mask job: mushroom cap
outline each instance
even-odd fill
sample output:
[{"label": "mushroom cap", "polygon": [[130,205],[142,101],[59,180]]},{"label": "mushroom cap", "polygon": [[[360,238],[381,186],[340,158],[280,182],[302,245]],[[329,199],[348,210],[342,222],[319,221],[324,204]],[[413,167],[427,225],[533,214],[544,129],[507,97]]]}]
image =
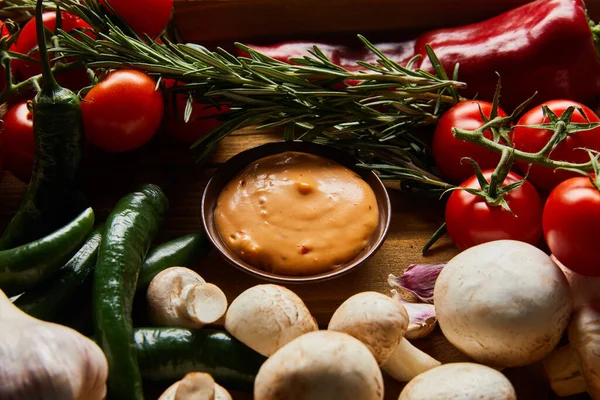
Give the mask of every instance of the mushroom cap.
[{"label": "mushroom cap", "polygon": [[399,396],[399,400],[431,400],[435,399],[444,400],[516,400],[517,398],[513,385],[501,372],[489,367],[473,363],[450,363],[434,368],[419,375],[410,381],[404,388]]},{"label": "mushroom cap", "polygon": [[210,374],[198,372],[187,373],[185,377],[171,385],[160,397],[158,400],[233,400],[228,391],[216,383]]},{"label": "mushroom cap", "polygon": [[293,292],[281,286],[270,284],[264,284],[252,287],[240,294],[230,305],[225,317],[225,327],[227,331],[243,343],[264,356],[269,357],[285,344],[306,333],[318,330],[318,325],[301,299]]},{"label": "mushroom cap", "polygon": [[581,307],[573,316],[570,324],[568,333],[570,345],[575,352],[579,361],[581,372],[586,382],[587,391],[594,400],[600,400],[600,304],[589,304]]},{"label": "mushroom cap", "polygon": [[511,367],[528,365],[541,359],[555,348],[568,323],[572,307],[570,291],[566,278],[549,256],[535,247],[524,242],[501,240],[486,243],[467,249],[452,259],[443,269],[436,282],[434,290],[434,301],[440,327],[446,338],[457,348],[478,362],[494,366]]},{"label": "mushroom cap", "polygon": [[366,345],[372,353],[379,364],[382,365],[388,360],[403,337],[407,329],[409,320],[407,312],[400,302],[378,292],[361,292],[347,299],[334,313],[327,329],[346,333],[356,338]]},{"label": "mushroom cap", "polygon": [[256,377],[254,388],[254,400],[285,400],[289,399],[300,400],[383,400],[384,388],[382,374],[376,361],[369,349],[362,343],[348,334],[332,331],[318,331],[305,334],[282,347],[263,364]]}]

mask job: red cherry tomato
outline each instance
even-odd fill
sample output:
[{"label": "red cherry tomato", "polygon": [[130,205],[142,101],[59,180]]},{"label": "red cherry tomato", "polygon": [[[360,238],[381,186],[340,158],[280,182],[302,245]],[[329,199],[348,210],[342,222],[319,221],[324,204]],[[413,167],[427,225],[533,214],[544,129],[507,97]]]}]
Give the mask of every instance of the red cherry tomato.
[{"label": "red cherry tomato", "polygon": [[[23,54],[27,54],[38,45],[37,38],[36,19],[32,18],[22,29],[15,44],[14,51]],[[57,76],[57,81],[62,85],[71,89],[77,90],[89,84],[85,69],[80,69],[66,72]],[[42,69],[39,63],[24,61],[25,60],[13,59],[12,65],[20,79],[25,79],[40,74]],[[84,20],[67,12],[61,12],[62,29],[67,32],[77,29],[91,28]],[[56,12],[53,11],[44,13],[42,17],[46,28],[53,32],[56,27]],[[39,53],[36,52],[29,55],[39,60]],[[91,31],[85,30],[86,35],[92,36]]]},{"label": "red cherry tomato", "polygon": [[[187,103],[188,94],[176,94],[176,110],[174,109],[172,93],[165,92],[166,109],[163,127],[166,132],[172,135],[182,142],[187,144],[191,144],[195,142],[205,134],[218,127],[221,123],[217,118],[206,118],[210,116],[216,116],[230,109],[226,106],[222,106],[219,108],[209,105],[194,103],[189,121],[186,123],[184,119],[185,110]],[[176,82],[169,79],[165,81],[165,87],[172,87]],[[179,82],[178,85],[183,85]]]},{"label": "red cherry tomato", "polygon": [[34,153],[35,149],[33,127],[33,116],[27,107],[27,102],[24,101],[11,107],[3,117],[3,124],[0,125],[0,150],[2,158],[4,162],[4,167],[19,179],[24,182],[28,182],[30,179],[34,161]]},{"label": "red cherry tomato", "polygon": [[94,145],[106,151],[113,152],[121,152],[133,150],[148,142],[156,132],[160,125],[164,111],[163,99],[161,93],[155,90],[156,83],[147,75],[141,72],[133,70],[118,70],[109,75],[87,93],[82,104],[82,111],[86,138]]},{"label": "red cherry tomato", "polygon": [[[534,187],[526,181],[522,186],[509,192],[505,198],[513,214],[498,206],[490,206],[482,197],[471,194],[463,190],[457,190],[453,191],[446,205],[445,212],[446,227],[451,238],[460,251],[487,242],[506,239],[521,241],[536,245],[542,236],[542,229],[541,225],[542,211],[541,201]],[[480,189],[479,183],[474,175],[460,185],[462,187]],[[506,186],[522,179],[523,178],[511,171],[507,176],[502,186]],[[487,170],[482,173],[489,182],[493,170]]]},{"label": "red cherry tomato", "polygon": [[[474,144],[462,141],[453,137],[451,129],[454,127],[469,130],[479,129],[484,123],[481,117],[481,112],[489,118],[492,108],[492,104],[484,101],[465,101],[457,104],[444,113],[438,122],[434,133],[432,147],[433,157],[438,168],[443,176],[453,183],[459,183],[473,175],[474,169],[468,161],[460,161],[465,157],[469,157],[475,160],[482,169],[495,168],[500,160],[500,154],[492,152]],[[502,117],[508,116],[503,110],[498,109],[498,115]],[[485,136],[491,139],[492,135],[490,131],[486,131]]]},{"label": "red cherry tomato", "polygon": [[[554,133],[550,130],[543,130],[521,127],[517,125],[527,125],[549,123],[548,118],[543,116],[542,106],[540,105],[529,111],[521,117],[513,132],[513,142],[516,149],[528,152],[536,152],[542,149]],[[600,127],[589,131],[580,132],[570,135],[555,148],[550,155],[549,159],[578,163],[583,163],[589,161],[589,156],[587,152],[578,148],[588,148],[593,150],[600,151]],[[555,171],[542,166],[532,165],[529,171],[528,180],[540,189],[551,190],[562,181],[579,175],[575,173],[559,170]],[[581,107],[590,122],[600,122],[600,118],[589,108],[582,104],[566,100],[553,100],[545,103],[559,118],[569,106]],[[572,122],[586,122],[585,118],[576,110],[572,117]],[[516,163],[524,173],[528,170],[529,164],[521,161]]]},{"label": "red cherry tomato", "polygon": [[115,11],[138,35],[142,36],[144,33],[153,38],[159,35],[167,26],[171,17],[173,5],[173,0],[100,0],[100,4],[106,6],[107,2]]},{"label": "red cherry tomato", "polygon": [[597,234],[600,223],[600,192],[587,177],[579,176],[564,181],[555,187],[550,194],[545,204],[543,212],[543,229],[545,238],[550,250],[554,255],[564,266],[581,275],[600,277],[600,262],[597,251]]}]

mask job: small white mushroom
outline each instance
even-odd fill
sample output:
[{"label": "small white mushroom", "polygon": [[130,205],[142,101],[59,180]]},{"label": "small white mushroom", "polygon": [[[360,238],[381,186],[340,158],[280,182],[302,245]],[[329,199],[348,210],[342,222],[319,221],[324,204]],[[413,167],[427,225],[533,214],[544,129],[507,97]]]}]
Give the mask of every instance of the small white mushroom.
[{"label": "small white mushroom", "polygon": [[406,382],[423,372],[440,365],[440,362],[415,347],[404,337],[409,321],[408,313],[400,302],[380,293],[374,292],[362,292],[349,298],[336,310],[331,319],[327,329],[347,333],[361,341],[368,347],[383,370],[398,381]]},{"label": "small white mushroom", "polygon": [[550,382],[550,386],[558,396],[567,396],[587,392],[593,400],[600,400],[600,304],[589,304],[581,307],[573,316],[568,329],[569,344],[553,351],[547,358],[543,360],[543,365]]},{"label": "small white mushroom", "polygon": [[375,358],[365,345],[351,336],[343,333],[331,331],[319,331],[305,334],[283,346],[262,365],[256,377],[254,389],[254,400],[383,400],[384,390],[382,375]]},{"label": "small white mushroom", "polygon": [[301,299],[293,292],[281,286],[270,284],[264,284],[252,287],[240,294],[231,304],[225,316],[225,328],[232,335],[246,345],[264,356],[269,357],[284,345],[305,333],[318,330],[318,325]]},{"label": "small white mushroom", "polygon": [[162,394],[158,400],[232,400],[231,396],[226,389],[215,383],[211,375],[206,373],[194,372],[188,374],[181,380],[176,382],[172,385]]},{"label": "small white mushroom", "polygon": [[465,399],[490,400],[516,400],[517,398],[513,385],[502,373],[492,368],[473,363],[450,363],[435,368],[421,374],[409,382],[404,388],[399,396],[399,400],[432,400],[436,399],[455,400]]},{"label": "small white mushroom", "polygon": [[486,243],[467,249],[452,259],[441,271],[434,288],[434,302],[440,327],[446,338],[457,348],[477,362],[496,367],[514,367],[527,365],[540,360],[555,348],[567,325],[572,309],[572,302],[566,278],[550,257],[536,247],[523,242],[508,240],[501,240]]},{"label": "small white mushroom", "polygon": [[161,272],[151,281],[147,293],[147,298],[150,318],[155,325],[197,329],[202,328],[204,325],[214,323],[225,314],[227,307],[227,298],[220,288],[210,283],[206,283],[202,277],[192,270],[184,267],[172,267]]},{"label": "small white mushroom", "polygon": [[551,254],[552,260],[558,265],[566,277],[570,287],[573,300],[573,305],[574,309],[578,309],[582,305],[590,303],[600,303],[600,277],[595,277],[585,276],[572,271],[567,268]]}]

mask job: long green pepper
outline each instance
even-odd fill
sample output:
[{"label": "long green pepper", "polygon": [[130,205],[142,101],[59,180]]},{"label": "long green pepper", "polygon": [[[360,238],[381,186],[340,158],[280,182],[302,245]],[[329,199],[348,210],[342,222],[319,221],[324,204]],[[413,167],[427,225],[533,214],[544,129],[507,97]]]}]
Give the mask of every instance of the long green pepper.
[{"label": "long green pepper", "polygon": [[16,214],[11,221],[0,238],[0,250],[12,248],[42,237],[63,226],[84,210],[85,206],[82,194],[77,190],[75,182],[84,148],[84,135],[80,101],[78,95],[58,84],[52,74],[46,44],[42,14],[42,1],[38,0],[36,11],[36,25],[40,57],[42,66],[42,82],[41,89],[33,99],[33,125],[35,148],[32,176],[25,195]]},{"label": "long green pepper", "polygon": [[144,185],[138,190],[123,197],[109,216],[105,224],[105,231],[102,237],[94,278],[94,309],[96,338],[107,358],[109,366],[108,388],[109,398],[133,400],[143,400],[142,379],[138,365],[131,316],[133,299],[140,270],[144,259],[157,233],[168,206],[167,198],[159,187],[152,185]]}]

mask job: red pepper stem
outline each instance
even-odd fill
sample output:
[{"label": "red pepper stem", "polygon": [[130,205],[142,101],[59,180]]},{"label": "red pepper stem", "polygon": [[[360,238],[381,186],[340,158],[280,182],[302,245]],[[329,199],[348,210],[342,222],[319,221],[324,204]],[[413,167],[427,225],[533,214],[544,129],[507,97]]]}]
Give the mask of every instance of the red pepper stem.
[{"label": "red pepper stem", "polygon": [[512,152],[508,147],[502,150],[501,160],[498,165],[492,174],[491,174],[488,191],[488,196],[493,199],[497,198],[499,193],[499,189],[501,188],[504,181],[511,169],[513,163]]}]

